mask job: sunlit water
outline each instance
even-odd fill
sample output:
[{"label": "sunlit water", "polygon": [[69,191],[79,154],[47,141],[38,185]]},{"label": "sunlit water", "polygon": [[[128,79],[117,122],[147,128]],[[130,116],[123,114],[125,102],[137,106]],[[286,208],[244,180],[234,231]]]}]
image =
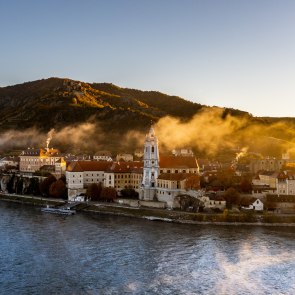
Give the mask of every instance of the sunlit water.
[{"label": "sunlit water", "polygon": [[295,228],[275,228],[239,226],[181,225],[119,217],[78,215],[67,217],[63,217],[39,212],[40,209],[0,202],[0,294],[295,294]]}]

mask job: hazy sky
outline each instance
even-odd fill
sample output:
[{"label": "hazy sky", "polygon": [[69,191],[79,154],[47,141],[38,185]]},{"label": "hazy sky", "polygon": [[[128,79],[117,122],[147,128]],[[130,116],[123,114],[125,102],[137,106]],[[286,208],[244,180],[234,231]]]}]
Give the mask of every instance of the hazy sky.
[{"label": "hazy sky", "polygon": [[120,86],[145,90],[156,90],[170,94],[174,94],[202,104],[233,107],[247,111],[255,115],[284,116],[294,116],[295,112],[295,0],[289,0],[127,0],[0,0],[0,85],[4,86],[49,77],[65,77],[88,82],[110,82]]}]

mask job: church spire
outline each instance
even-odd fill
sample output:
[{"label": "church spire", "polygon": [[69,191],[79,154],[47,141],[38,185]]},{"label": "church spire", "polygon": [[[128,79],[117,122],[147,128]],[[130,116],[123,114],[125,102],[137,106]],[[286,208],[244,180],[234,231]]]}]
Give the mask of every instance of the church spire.
[{"label": "church spire", "polygon": [[158,141],[152,124],[151,126],[145,140],[144,147],[144,158],[143,156],[144,164],[143,175],[142,186],[144,190],[144,197],[146,199],[152,199],[151,194],[152,196],[152,192],[156,186],[156,181],[158,177],[159,173],[159,160]]}]

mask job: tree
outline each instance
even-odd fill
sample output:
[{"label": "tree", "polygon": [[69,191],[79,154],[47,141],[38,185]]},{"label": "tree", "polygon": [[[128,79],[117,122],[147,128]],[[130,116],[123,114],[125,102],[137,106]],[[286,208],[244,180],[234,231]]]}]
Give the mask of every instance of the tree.
[{"label": "tree", "polygon": [[66,186],[62,180],[60,179],[51,184],[49,190],[49,194],[51,197],[58,198],[65,198],[66,196]]},{"label": "tree", "polygon": [[187,178],[185,182],[185,186],[186,190],[196,190],[200,189],[200,177],[197,175],[192,175]]},{"label": "tree", "polygon": [[56,180],[56,178],[51,174],[43,180],[40,185],[40,192],[42,196],[48,197],[49,195],[49,191],[50,187]]},{"label": "tree", "polygon": [[238,205],[240,200],[240,196],[238,192],[235,188],[230,187],[230,188],[227,189],[223,195],[224,199],[226,200],[226,204],[227,208],[231,208],[233,204]]},{"label": "tree", "polygon": [[28,188],[27,191],[28,194],[32,194],[36,196],[40,195],[40,186],[39,179],[34,177],[30,179],[30,183]]},{"label": "tree", "polygon": [[19,194],[23,194],[23,179],[21,178],[19,179],[18,180],[16,186],[16,193]]},{"label": "tree", "polygon": [[89,198],[93,201],[98,201],[100,198],[101,193],[102,189],[102,187],[101,183],[97,184],[95,183],[91,183],[87,188],[86,194],[87,198]]},{"label": "tree", "polygon": [[180,196],[176,196],[175,200],[178,201],[181,210],[185,210],[186,211],[190,208],[193,210],[191,211],[198,212],[201,206],[202,207],[203,207],[203,203],[198,199],[189,195],[178,195]]},{"label": "tree", "polygon": [[100,200],[108,202],[112,202],[116,199],[117,195],[117,193],[115,189],[111,187],[103,187],[100,195]]},{"label": "tree", "polygon": [[9,180],[7,184],[7,189],[8,193],[15,193],[15,185],[16,177],[14,173],[11,178]]},{"label": "tree", "polygon": [[246,193],[251,193],[252,191],[252,185],[251,181],[250,181],[246,178],[245,178],[241,181],[240,186],[241,192]]},{"label": "tree", "polygon": [[130,199],[139,199],[139,195],[138,192],[137,192],[131,187],[126,187],[120,191],[120,196],[121,198]]}]

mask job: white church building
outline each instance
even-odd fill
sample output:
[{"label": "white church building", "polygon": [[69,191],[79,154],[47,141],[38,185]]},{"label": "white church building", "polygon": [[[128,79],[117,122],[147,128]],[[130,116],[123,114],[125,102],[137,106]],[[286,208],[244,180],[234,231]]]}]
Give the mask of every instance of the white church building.
[{"label": "white church building", "polygon": [[167,206],[171,208],[176,207],[175,198],[177,196],[186,194],[195,197],[200,197],[200,189],[199,168],[195,156],[159,156],[158,141],[153,127],[152,125],[144,141],[143,169],[143,177],[140,195],[140,199],[148,201],[157,201],[166,202]]}]

